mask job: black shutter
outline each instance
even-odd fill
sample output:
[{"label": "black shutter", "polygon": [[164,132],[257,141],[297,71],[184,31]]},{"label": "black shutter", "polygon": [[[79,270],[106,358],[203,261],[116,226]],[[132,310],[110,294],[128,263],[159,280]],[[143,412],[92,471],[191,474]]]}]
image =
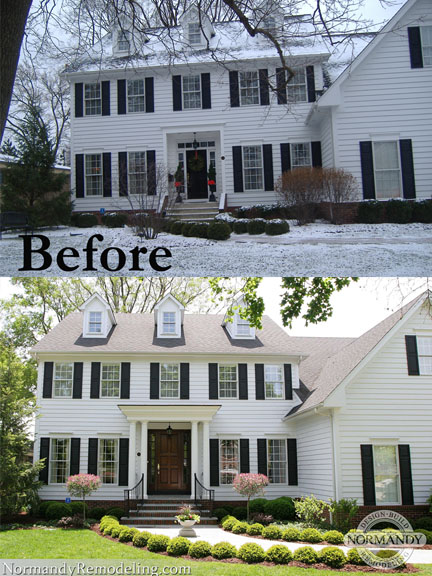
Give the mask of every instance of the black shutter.
[{"label": "black shutter", "polygon": [[239,84],[239,80],[238,76],[239,76],[237,71],[230,71],[229,74],[230,96],[230,103],[231,107],[240,107]]},{"label": "black shutter", "polygon": [[43,398],[51,398],[52,396],[53,371],[54,367],[54,362],[45,362],[44,365],[43,388],[43,395],[42,393]]},{"label": "black shutter", "polygon": [[284,364],[284,371],[285,393],[285,399],[288,400],[292,400],[293,398],[292,381],[292,369],[291,364]]},{"label": "black shutter", "polygon": [[263,154],[264,176],[264,185],[265,191],[274,191],[273,161],[272,150],[272,144],[263,144]]},{"label": "black shutter", "polygon": [[258,473],[261,474],[267,475],[267,439],[257,439],[257,447],[258,469]]},{"label": "black shutter", "polygon": [[180,399],[189,399],[189,363],[180,363]]},{"label": "black shutter", "polygon": [[121,382],[120,399],[130,399],[130,376],[131,366],[129,362],[121,363]]},{"label": "black shutter", "polygon": [[152,77],[149,77],[145,78],[145,105],[146,113],[153,113],[154,111],[154,78]]},{"label": "black shutter", "polygon": [[314,71],[314,66],[307,66],[306,69],[307,90],[308,96],[308,102],[315,102],[316,100],[315,82]]},{"label": "black shutter", "polygon": [[[119,479],[118,486],[128,486],[128,479],[129,457],[129,438],[121,438],[119,441]],[[130,480],[133,481],[133,479]]]},{"label": "black shutter", "polygon": [[259,69],[259,79],[260,101],[260,105],[269,105],[270,103],[269,93],[268,70],[266,69]]},{"label": "black shutter", "polygon": [[73,393],[72,397],[75,399],[81,399],[82,397],[83,370],[83,362],[75,362],[73,370]]},{"label": "black shutter", "polygon": [[363,198],[366,199],[375,199],[375,192],[374,169],[373,159],[372,142],[368,141],[360,142],[360,150],[361,168],[362,176]]},{"label": "black shutter", "polygon": [[218,364],[214,363],[209,363],[209,399],[218,399]]},{"label": "black shutter", "polygon": [[417,345],[417,341],[416,336],[412,335],[406,335],[405,337],[406,349],[408,372],[409,375],[420,375]]},{"label": "black shutter", "polygon": [[112,197],[112,190],[111,167],[111,153],[103,153],[103,197]]},{"label": "black shutter", "polygon": [[92,474],[97,475],[98,453],[98,438],[89,438],[88,443],[88,474]]},{"label": "black shutter", "polygon": [[405,199],[415,199],[416,195],[414,169],[413,159],[412,140],[410,139],[399,140],[402,173],[403,195]]},{"label": "black shutter", "polygon": [[45,484],[48,484],[48,475],[49,461],[50,439],[45,437],[40,439],[40,460],[45,459],[44,466],[39,472],[39,480]]},{"label": "black shutter", "polygon": [[219,439],[209,439],[210,451],[210,486],[219,486]]},{"label": "black shutter", "polygon": [[232,146],[233,160],[233,165],[234,187],[234,192],[243,192],[243,178],[242,155],[242,146]]},{"label": "black shutter", "polygon": [[284,68],[277,68],[276,71],[277,96],[278,104],[286,104],[287,102],[286,74]]},{"label": "black shutter", "polygon": [[110,81],[104,81],[100,84],[102,84],[102,116],[109,116],[110,114]]},{"label": "black shutter", "polygon": [[248,381],[247,368],[247,364],[238,364],[239,387],[239,400],[248,400]]},{"label": "black shutter", "polygon": [[75,86],[75,117],[83,117],[83,83],[76,83]]},{"label": "black shutter", "polygon": [[173,111],[182,111],[182,79],[181,75],[177,75],[172,77],[173,102]]},{"label": "black shutter", "polygon": [[241,438],[240,441],[240,473],[249,473],[250,471],[249,445],[249,439],[245,439]]},{"label": "black shutter", "polygon": [[401,485],[402,505],[414,505],[413,489],[412,474],[411,470],[410,447],[409,445],[398,445]]},{"label": "black shutter", "polygon": [[72,438],[71,441],[70,464],[70,475],[79,474],[80,464],[80,438]]},{"label": "black shutter", "polygon": [[75,156],[76,170],[76,182],[75,184],[76,188],[75,193],[76,191],[76,198],[84,198],[84,154],[78,154]]},{"label": "black shutter", "polygon": [[255,364],[255,376],[256,396],[256,400],[265,400],[264,379],[264,364]]},{"label": "black shutter", "polygon": [[119,196],[128,196],[128,181],[127,158],[127,152],[118,152],[119,174]]},{"label": "black shutter", "polygon": [[313,141],[315,142],[311,142],[312,162],[312,166],[315,167],[321,167],[322,165],[322,161],[321,142],[319,141]]},{"label": "black shutter", "polygon": [[211,109],[211,92],[210,77],[210,73],[201,73],[201,87],[202,105],[202,109]]},{"label": "black shutter", "polygon": [[373,445],[361,445],[361,460],[362,470],[363,490],[364,506],[372,505],[375,506],[376,504],[374,471],[373,454]]},{"label": "black shutter", "polygon": [[280,145],[281,157],[281,163],[282,173],[291,170],[291,165],[290,144],[288,143],[281,143]]},{"label": "black shutter", "polygon": [[90,391],[90,398],[99,398],[100,380],[100,376],[101,364],[98,362],[92,362],[91,365]]},{"label": "black shutter", "polygon": [[157,184],[156,161],[156,152],[153,150],[148,150],[146,154],[147,166],[147,189],[148,195],[156,195],[157,191]]},{"label": "black shutter", "polygon": [[126,113],[127,109],[126,100],[126,81],[127,80],[121,79],[117,81],[117,111],[119,115],[127,114]]},{"label": "black shutter", "polygon": [[150,399],[159,399],[159,374],[160,368],[159,363],[150,363]]},{"label": "black shutter", "polygon": [[420,27],[408,27],[408,38],[409,42],[410,56],[411,68],[423,68],[423,60]]},{"label": "black shutter", "polygon": [[297,452],[297,443],[296,439],[287,439],[287,444],[288,466],[288,485],[298,485],[298,475]]}]

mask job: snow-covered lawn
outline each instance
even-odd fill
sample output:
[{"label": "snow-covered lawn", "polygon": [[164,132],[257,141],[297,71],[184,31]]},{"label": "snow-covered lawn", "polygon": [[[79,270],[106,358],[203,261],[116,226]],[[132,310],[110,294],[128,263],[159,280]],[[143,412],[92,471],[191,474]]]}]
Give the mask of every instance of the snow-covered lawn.
[{"label": "snow-covered lawn", "polygon": [[[95,275],[99,274],[130,275],[143,275],[162,274],[170,276],[239,275],[276,276],[284,275],[383,276],[424,276],[432,273],[432,224],[411,224],[403,225],[389,224],[373,225],[357,224],[336,226],[322,222],[300,227],[291,222],[291,231],[285,235],[273,237],[264,235],[254,236],[233,234],[229,240],[217,242],[162,233],[156,240],[148,241],[139,239],[130,228],[116,229],[97,227],[88,229],[66,228],[38,231],[50,240],[48,251],[54,260],[49,268],[43,271],[19,271],[23,264],[23,240],[15,233],[5,233],[0,243],[0,275]],[[110,247],[122,248],[126,256],[126,265],[119,271],[106,271],[100,264],[101,252]],[[164,266],[171,264],[171,268],[165,272],[155,272],[149,264],[148,255],[157,247],[164,247],[170,250],[172,257],[158,260]],[[79,265],[75,271],[65,272],[58,267],[56,260],[58,251],[66,247],[74,248],[80,253],[78,258],[68,256],[65,260],[68,266]],[[96,271],[86,270],[86,255],[83,251],[89,237],[95,234],[102,234],[103,242],[94,241],[93,261]],[[132,257],[129,251],[136,247],[147,249],[147,254],[140,254],[141,272],[131,271]],[[118,254],[111,250],[108,257],[108,266],[114,269],[118,261]],[[36,253],[32,257],[32,267],[39,267],[43,258]],[[40,247],[40,240],[34,238],[32,245],[33,250]]]}]

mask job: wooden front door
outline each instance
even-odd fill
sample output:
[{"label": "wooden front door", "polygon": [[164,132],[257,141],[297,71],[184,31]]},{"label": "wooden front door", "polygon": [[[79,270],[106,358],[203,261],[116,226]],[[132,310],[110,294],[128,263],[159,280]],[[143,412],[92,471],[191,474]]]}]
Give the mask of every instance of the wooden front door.
[{"label": "wooden front door", "polygon": [[172,434],[167,434],[166,430],[150,430],[148,437],[149,444],[148,449],[149,458],[148,469],[148,494],[189,494],[191,489],[190,476],[190,431],[186,430],[172,430]]},{"label": "wooden front door", "polygon": [[207,172],[207,154],[205,149],[200,150],[189,150],[186,152],[187,162],[187,189],[188,199],[208,199]]}]

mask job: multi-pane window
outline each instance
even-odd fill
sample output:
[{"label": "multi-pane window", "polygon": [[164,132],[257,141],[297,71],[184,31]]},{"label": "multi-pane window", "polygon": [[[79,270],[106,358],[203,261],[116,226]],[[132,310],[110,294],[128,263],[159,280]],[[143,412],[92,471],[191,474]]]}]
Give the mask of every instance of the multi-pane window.
[{"label": "multi-pane window", "polygon": [[163,334],[175,334],[176,332],[176,312],[163,312]]},{"label": "multi-pane window", "polygon": [[292,68],[294,75],[287,84],[287,90],[288,102],[306,102],[307,100],[306,68]]},{"label": "multi-pane window", "polygon": [[421,37],[423,60],[423,66],[432,66],[432,26],[420,26],[421,33]]},{"label": "multi-pane window", "polygon": [[400,489],[399,470],[397,450],[397,445],[373,445],[373,454],[375,481],[376,505],[391,504],[395,504],[399,503],[400,497],[399,498]]},{"label": "multi-pane window", "polygon": [[250,326],[249,321],[238,316],[237,321],[237,336],[250,336]]},{"label": "multi-pane window", "polygon": [[180,386],[179,377],[179,364],[161,364],[160,369],[161,369],[160,378],[160,398],[179,398],[179,390]]},{"label": "multi-pane window", "polygon": [[277,35],[277,29],[276,18],[270,15],[268,15],[264,18],[263,23],[263,28],[273,35]]},{"label": "multi-pane window", "polygon": [[237,365],[219,365],[219,398],[237,398]]},{"label": "multi-pane window", "polygon": [[98,311],[89,312],[89,333],[91,333],[98,334],[102,332],[102,312]]},{"label": "multi-pane window", "polygon": [[54,373],[54,397],[72,397],[73,375],[73,363],[56,363]]},{"label": "multi-pane window", "polygon": [[282,366],[278,365],[265,365],[264,371],[265,387],[265,397],[271,399],[279,399],[284,397],[284,381],[283,377]]},{"label": "multi-pane window", "polygon": [[239,71],[239,78],[240,104],[243,106],[251,105],[255,104],[259,104],[259,80],[257,71],[245,72]]},{"label": "multi-pane window", "polygon": [[223,485],[232,484],[234,478],[239,472],[239,440],[220,440],[220,484]]},{"label": "multi-pane window", "polygon": [[128,110],[129,113],[141,112],[145,112],[145,84],[143,79],[137,79],[133,80],[127,80],[127,88]]},{"label": "multi-pane window", "polygon": [[291,157],[292,169],[303,167],[309,167],[312,165],[311,156],[311,147],[310,143],[292,143],[291,146]]},{"label": "multi-pane window", "polygon": [[192,75],[188,76],[183,76],[183,109],[196,109],[201,108],[201,80],[200,75]]},{"label": "multi-pane window", "polygon": [[146,153],[143,151],[139,152],[128,152],[128,185],[130,194],[145,194],[147,188],[146,165]]},{"label": "multi-pane window", "polygon": [[188,34],[189,44],[192,45],[197,45],[201,44],[202,40],[200,23],[198,22],[192,22],[188,24]]},{"label": "multi-pane window", "polygon": [[50,463],[49,467],[50,473],[50,483],[57,483],[61,484],[65,483],[69,475],[69,466],[70,458],[69,454],[70,446],[70,439],[58,439],[54,438],[51,439],[50,454]]},{"label": "multi-pane window", "polygon": [[262,146],[245,146],[242,148],[243,154],[244,187],[246,191],[263,191],[263,171]]},{"label": "multi-pane window", "polygon": [[379,142],[373,142],[376,198],[396,198],[401,196],[401,173],[399,159],[399,149],[397,141],[383,141]]},{"label": "multi-pane window", "polygon": [[271,484],[281,484],[287,482],[287,451],[286,440],[280,439],[270,440],[269,438],[267,447],[268,469],[268,477]]},{"label": "multi-pane window", "polygon": [[118,439],[99,439],[98,473],[101,479],[103,484],[116,484],[118,480]]},{"label": "multi-pane window", "polygon": [[102,106],[101,97],[101,83],[90,83],[84,85],[84,91],[85,113],[86,116],[95,115],[100,115]]},{"label": "multi-pane window", "polygon": [[125,31],[124,30],[119,32],[118,37],[118,50],[121,51],[129,51],[130,47],[130,33],[127,31]]},{"label": "multi-pane window", "polygon": [[102,196],[103,192],[103,180],[102,159],[100,154],[91,154],[85,156],[85,186],[86,196]]},{"label": "multi-pane window", "polygon": [[101,372],[101,397],[119,397],[120,385],[120,364],[103,364]]},{"label": "multi-pane window", "polygon": [[419,370],[421,375],[432,375],[432,337],[417,337],[417,343],[419,366]]}]

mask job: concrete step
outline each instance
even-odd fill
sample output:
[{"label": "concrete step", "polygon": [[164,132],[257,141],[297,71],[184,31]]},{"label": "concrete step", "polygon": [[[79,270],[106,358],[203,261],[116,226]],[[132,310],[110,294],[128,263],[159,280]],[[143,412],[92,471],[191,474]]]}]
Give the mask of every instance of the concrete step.
[{"label": "concrete step", "polygon": [[[130,525],[139,526],[165,525],[172,526],[176,524],[174,521],[175,520],[173,516],[159,517],[134,517],[130,516],[121,518],[121,523]],[[199,525],[217,525],[218,523],[217,518],[213,517],[209,518],[202,517]]]}]

